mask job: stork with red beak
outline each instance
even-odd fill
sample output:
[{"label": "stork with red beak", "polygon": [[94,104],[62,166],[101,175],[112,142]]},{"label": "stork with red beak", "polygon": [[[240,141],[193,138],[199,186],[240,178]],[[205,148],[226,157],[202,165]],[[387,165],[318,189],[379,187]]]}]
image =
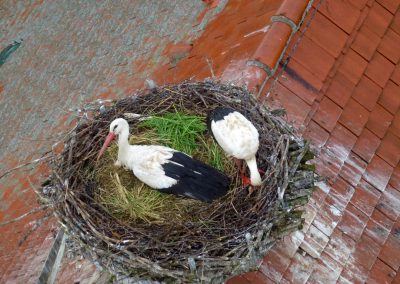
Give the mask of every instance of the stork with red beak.
[{"label": "stork with red beak", "polygon": [[167,147],[152,145],[131,145],[128,143],[129,131],[129,127],[128,123],[125,119],[119,118],[113,121],[110,126],[110,131],[101,149],[97,159],[100,158],[110,143],[118,136],[118,157],[115,165],[122,166],[133,171],[133,174],[140,180],[152,188],[164,193],[168,193],[191,198],[206,202],[210,202],[226,194],[229,188],[229,178],[221,172],[183,153]]},{"label": "stork with red beak", "polygon": [[[208,128],[217,142],[228,156],[233,156],[236,160],[236,164],[238,165],[243,181],[243,186],[251,185],[258,186],[262,184],[262,180],[259,171],[257,167],[256,156],[259,146],[259,133],[253,124],[244,116],[239,112],[233,109],[224,107],[218,107],[208,114],[207,120]],[[245,160],[250,172],[250,180],[244,173],[241,160]]]}]

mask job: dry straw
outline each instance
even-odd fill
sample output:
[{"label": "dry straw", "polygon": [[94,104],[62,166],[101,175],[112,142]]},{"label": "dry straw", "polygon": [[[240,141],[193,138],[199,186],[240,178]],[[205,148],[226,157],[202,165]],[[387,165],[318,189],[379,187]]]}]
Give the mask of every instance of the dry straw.
[{"label": "dry straw", "polygon": [[[314,187],[314,168],[306,162],[312,158],[307,143],[295,137],[292,128],[283,122],[277,113],[272,113],[253,98],[246,89],[213,81],[199,82],[184,82],[180,84],[164,86],[147,91],[140,91],[136,94],[118,101],[101,112],[94,112],[94,119],[80,121],[77,128],[68,136],[64,153],[53,157],[52,166],[53,172],[52,179],[53,191],[46,195],[48,202],[53,205],[56,215],[64,226],[70,238],[79,249],[82,254],[121,277],[125,276],[132,280],[147,280],[177,283],[221,283],[231,276],[256,269],[265,254],[278,238],[302,227],[301,206],[307,202]],[[108,132],[111,121],[119,117],[126,117],[134,134],[139,122],[135,113],[144,116],[159,115],[176,111],[204,117],[217,106],[227,106],[238,110],[248,117],[258,129],[260,134],[260,148],[258,154],[259,167],[266,171],[263,185],[251,191],[242,188],[240,179],[236,174],[232,175],[232,187],[227,195],[209,205],[195,201],[186,201],[189,209],[173,221],[169,218],[161,218],[157,210],[163,210],[163,204],[155,204],[153,216],[124,221],[113,214],[97,197],[103,186],[90,174],[96,171],[96,157]],[[127,196],[127,186],[121,184],[122,176],[114,176],[119,190]],[[279,193],[284,195],[283,201],[278,199]],[[287,206],[284,210],[283,203]]]}]

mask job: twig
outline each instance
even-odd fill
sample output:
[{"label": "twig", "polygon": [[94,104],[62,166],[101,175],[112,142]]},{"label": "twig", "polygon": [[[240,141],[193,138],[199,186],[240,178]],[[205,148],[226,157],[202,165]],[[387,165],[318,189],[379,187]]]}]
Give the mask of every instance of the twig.
[{"label": "twig", "polygon": [[2,227],[9,224],[19,221],[28,216],[32,214],[36,213],[52,206],[49,204],[46,205],[42,205],[44,206],[37,207],[27,212],[20,216],[5,222],[0,223],[0,227]]},{"label": "twig", "polygon": [[25,163],[19,165],[15,167],[5,171],[5,172],[0,175],[0,179],[1,179],[14,171],[18,170],[24,167],[34,164],[44,161],[50,158],[51,158],[50,151],[49,151],[45,153],[44,153],[42,157]]}]

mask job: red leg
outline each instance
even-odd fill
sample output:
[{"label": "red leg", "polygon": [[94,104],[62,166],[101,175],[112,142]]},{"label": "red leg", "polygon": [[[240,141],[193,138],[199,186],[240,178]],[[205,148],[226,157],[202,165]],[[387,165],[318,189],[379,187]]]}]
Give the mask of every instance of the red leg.
[{"label": "red leg", "polygon": [[241,160],[235,158],[235,164],[236,164],[238,168],[242,179],[243,187],[248,187],[246,186],[251,185],[250,178],[248,178],[245,174],[245,166],[242,160]]}]

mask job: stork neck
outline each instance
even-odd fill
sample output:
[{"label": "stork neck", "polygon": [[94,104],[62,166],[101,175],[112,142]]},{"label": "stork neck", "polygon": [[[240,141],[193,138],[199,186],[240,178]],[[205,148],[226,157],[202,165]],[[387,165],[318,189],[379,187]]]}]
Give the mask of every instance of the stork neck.
[{"label": "stork neck", "polygon": [[128,138],[129,136],[129,130],[123,130],[120,134],[118,138],[118,145],[119,149],[122,149],[127,147],[128,146],[129,146]]}]

